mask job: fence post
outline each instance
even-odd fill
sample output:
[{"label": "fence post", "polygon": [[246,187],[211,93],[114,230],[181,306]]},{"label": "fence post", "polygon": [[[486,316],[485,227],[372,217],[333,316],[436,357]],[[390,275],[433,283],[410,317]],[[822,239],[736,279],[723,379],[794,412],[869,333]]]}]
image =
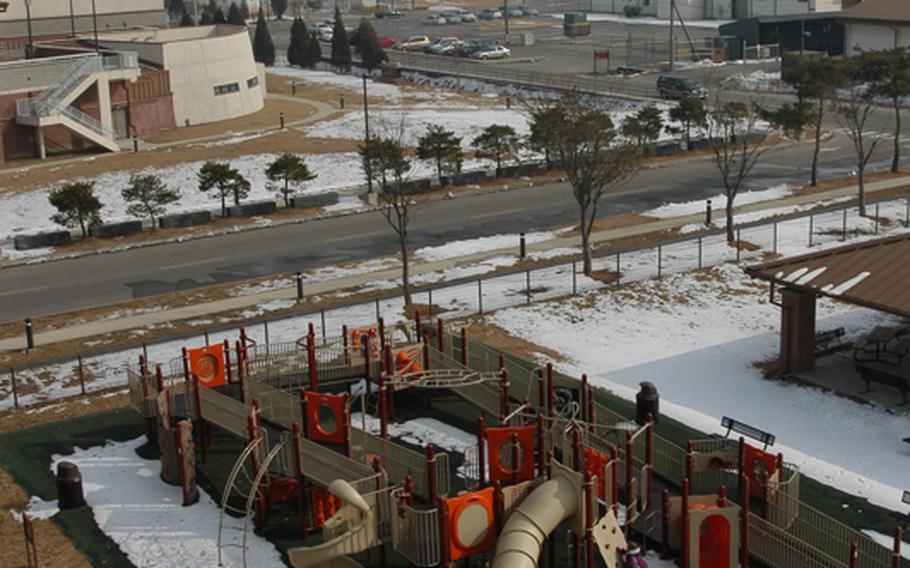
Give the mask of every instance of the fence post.
[{"label": "fence post", "polygon": [[811,247],[812,245],[814,219],[814,215],[810,213],[809,218],[809,223],[808,242],[808,246]]},{"label": "fence post", "polygon": [[433,312],[432,289],[433,288],[429,288],[428,291],[428,317],[427,315],[428,323],[431,319],[432,321]]},{"label": "fence post", "polygon": [[896,526],[894,533],[894,540],[892,552],[892,568],[900,568],[901,562],[901,551],[902,533],[902,529],[900,526]]},{"label": "fence post", "polygon": [[849,568],[858,568],[858,544],[855,542],[850,542],[849,564]]},{"label": "fence post", "polygon": [[740,561],[741,568],[748,568],[749,564],[749,527],[750,521],[749,517],[750,479],[744,472],[740,474],[741,498],[740,507],[741,505],[741,537],[740,550],[741,554]]},{"label": "fence post", "polygon": [[15,368],[11,366],[10,370],[11,380],[11,387],[13,398],[14,405],[14,409],[19,409],[18,399],[17,384],[16,379]]},{"label": "fence post", "polygon": [[736,261],[740,263],[741,257],[741,232],[738,228],[736,231]]},{"label": "fence post", "polygon": [[621,271],[620,258],[620,254],[621,253],[617,252],[616,257],[616,266],[617,280],[617,284],[621,284]]},{"label": "fence post", "polygon": [[703,264],[703,237],[699,236],[698,239],[698,268],[701,269]]},{"label": "fence post", "polygon": [[377,298],[375,301],[375,313],[376,319],[378,322],[378,320],[381,316],[379,299]]},{"label": "fence post", "polygon": [[467,342],[467,337],[466,330],[463,326],[460,331],[460,335],[461,339],[460,346],[461,361],[462,365],[467,366],[468,361]]},{"label": "fence post", "polygon": [[264,339],[266,350],[266,355],[269,355],[269,335],[268,320],[264,318],[263,322],[264,328]]},{"label": "fence post", "polygon": [[[577,296],[577,262],[573,260],[572,263],[572,294]],[[910,202],[910,200],[907,201]]]},{"label": "fence post", "polygon": [[325,310],[320,308],[321,330],[324,344],[327,338],[326,329]]},{"label": "fence post", "polygon": [[478,295],[478,313],[483,315],[483,311],[482,288],[482,279],[477,279]]},{"label": "fence post", "polygon": [[78,366],[78,370],[81,392],[82,395],[86,395],[85,394],[84,367],[82,354],[77,354]]},{"label": "fence post", "polygon": [[875,234],[877,235],[879,232],[879,224],[880,226],[879,218],[879,214],[880,204],[876,202],[875,207]]},{"label": "fence post", "polygon": [[847,222],[847,218],[848,210],[846,207],[843,211],[842,216],[842,241],[846,241]]},{"label": "fence post", "polygon": [[657,277],[659,280],[662,276],[662,245],[658,243],[657,252]]},{"label": "fence post", "polygon": [[529,304],[531,303],[530,276],[530,270],[526,270],[526,303]]},{"label": "fence post", "polygon": [[905,216],[904,224],[906,228],[906,226],[910,225],[910,197],[908,197],[907,199],[906,197]]},{"label": "fence post", "polygon": [[778,236],[778,222],[774,220],[773,227],[773,243],[772,250],[774,254],[777,254]]}]

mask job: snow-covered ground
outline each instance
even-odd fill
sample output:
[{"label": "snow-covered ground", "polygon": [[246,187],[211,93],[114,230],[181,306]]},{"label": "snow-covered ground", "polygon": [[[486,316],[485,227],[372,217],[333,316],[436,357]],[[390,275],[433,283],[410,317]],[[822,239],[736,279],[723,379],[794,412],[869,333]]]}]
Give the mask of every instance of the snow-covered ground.
[{"label": "snow-covered ground", "polygon": [[[662,19],[648,16],[630,17],[620,14],[596,13],[587,13],[587,21],[592,22],[613,22],[631,25],[670,26],[670,21],[666,19]],[[734,20],[691,20],[687,19],[685,23],[686,27],[695,27],[715,29],[725,24],[732,22]],[[561,13],[553,13],[546,15],[563,21],[565,15]]]},{"label": "snow-covered ground", "polygon": [[[218,565],[218,528],[220,507],[201,489],[199,502],[189,507],[182,506],[181,487],[165,484],[159,477],[161,463],[157,460],[146,460],[136,455],[136,449],[145,443],[145,436],[126,442],[110,442],[103,446],[84,449],[76,448],[71,455],[55,455],[52,459],[52,470],[60,460],[75,463],[81,471],[85,498],[100,529],[111,538],[136,566],[198,567]],[[247,554],[255,560],[256,566],[269,567],[284,567],[280,552],[267,540],[254,534],[251,527],[246,536]],[[236,545],[241,543],[243,520],[225,515],[225,542]],[[231,567],[242,566],[240,547],[224,549],[223,566]],[[46,503],[33,499],[28,508],[30,515],[47,517],[56,511]]]},{"label": "snow-covered ground", "polygon": [[[490,321],[525,339],[539,342],[567,357],[565,369],[573,374],[587,373],[591,381],[632,400],[641,380],[654,382],[662,396],[661,411],[702,431],[723,433],[719,419],[726,414],[777,435],[776,451],[783,451],[786,460],[797,463],[804,474],[890,509],[908,511],[900,501],[901,491],[910,485],[905,444],[901,441],[910,426],[907,415],[853,402],[818,390],[764,379],[754,364],[777,356],[778,345],[779,308],[768,303],[766,286],[748,278],[737,265],[729,264],[712,269],[708,276],[689,272],[658,281],[648,281],[594,296],[589,306],[588,297],[502,310],[488,317]],[[822,299],[818,306],[819,329],[844,326],[851,338],[889,318],[881,314]]]}]

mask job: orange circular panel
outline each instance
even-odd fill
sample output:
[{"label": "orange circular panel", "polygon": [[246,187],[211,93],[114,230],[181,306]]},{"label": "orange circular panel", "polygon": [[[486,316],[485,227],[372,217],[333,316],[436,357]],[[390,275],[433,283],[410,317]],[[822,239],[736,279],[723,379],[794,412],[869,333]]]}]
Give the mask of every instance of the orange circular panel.
[{"label": "orange circular panel", "polygon": [[195,371],[199,379],[204,382],[209,382],[217,376],[219,368],[219,362],[216,356],[209,353],[205,353],[198,358],[196,364]]},{"label": "orange circular panel", "polygon": [[330,436],[336,432],[338,425],[338,419],[333,408],[327,404],[323,403],[317,406],[316,413],[316,425],[325,435]]}]

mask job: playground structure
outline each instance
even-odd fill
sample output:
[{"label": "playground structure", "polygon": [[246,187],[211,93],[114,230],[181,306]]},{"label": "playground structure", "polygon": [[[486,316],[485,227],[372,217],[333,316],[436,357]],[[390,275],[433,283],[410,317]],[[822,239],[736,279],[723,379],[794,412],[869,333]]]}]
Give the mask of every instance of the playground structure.
[{"label": "playground structure", "polygon": [[[684,568],[748,566],[751,558],[768,567],[901,567],[899,528],[891,550],[799,501],[800,472],[777,456],[737,439],[693,440],[684,449],[655,434],[655,415],[636,422],[601,403],[584,375],[580,381],[557,373],[551,364],[535,368],[469,339],[464,329],[453,336],[442,323],[386,329],[381,318],[375,326],[342,331],[341,336],[317,339],[312,324],[306,336],[292,343],[256,344],[242,331],[233,346],[227,342],[184,350],[180,357],[159,366],[142,359],[128,371],[131,406],[147,419],[149,437],[161,448],[163,480],[183,487],[185,506],[194,503],[196,452],[203,463],[213,428],[229,434],[245,443],[222,490],[219,551],[239,546],[245,565],[247,531],[267,526],[270,506],[287,501],[296,503],[302,545],[287,550],[292,566],[360,566],[348,557],[372,550],[369,565],[385,565],[390,551],[413,567],[447,566],[466,558],[486,558],[495,568],[534,567],[570,561],[573,566],[619,566],[630,535],[657,544],[665,557],[679,556]],[[467,448],[462,466],[430,445],[421,453],[388,438],[397,397],[422,389],[428,408],[441,393],[453,394],[476,411],[476,445]],[[242,534],[231,539],[223,522],[226,513],[244,517]],[[368,413],[379,419],[378,434],[365,428]],[[351,416],[358,406],[364,418],[360,425]]]}]

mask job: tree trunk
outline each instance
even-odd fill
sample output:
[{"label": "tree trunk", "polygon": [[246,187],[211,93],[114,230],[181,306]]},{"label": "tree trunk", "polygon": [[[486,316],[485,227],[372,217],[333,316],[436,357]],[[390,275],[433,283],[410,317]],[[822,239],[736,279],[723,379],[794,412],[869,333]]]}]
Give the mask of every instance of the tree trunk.
[{"label": "tree trunk", "polygon": [[154,214],[151,214],[150,217],[151,221],[151,225],[152,231],[155,231],[157,228],[156,218]]},{"label": "tree trunk", "polygon": [[289,182],[287,178],[285,178],[284,195],[284,199],[286,208],[290,208],[289,195]]},{"label": "tree trunk", "polygon": [[893,148],[893,156],[891,168],[891,171],[895,173],[899,171],[900,151],[901,116],[900,107],[900,97],[894,97],[895,121],[895,126]]},{"label": "tree trunk", "polygon": [[813,187],[817,185],[817,168],[820,151],[821,135],[823,112],[823,99],[819,99],[818,104],[818,110],[815,135],[815,142],[812,162],[810,183]]},{"label": "tree trunk", "polygon": [[221,192],[221,214],[222,218],[226,218],[226,194],[223,192]]},{"label": "tree trunk", "polygon": [[501,172],[501,158],[502,160],[501,154],[497,154],[496,163],[496,178],[499,179]]},{"label": "tree trunk", "polygon": [[82,239],[86,238],[87,234],[84,217],[82,213],[80,212],[79,211],[78,215],[80,226],[81,227]]},{"label": "tree trunk", "polygon": [[234,203],[236,205],[240,205],[240,197],[239,190],[235,190],[233,191]]},{"label": "tree trunk", "polygon": [[865,192],[864,183],[865,161],[861,158],[858,165],[858,205],[859,213],[862,217],[866,215]]},{"label": "tree trunk", "polygon": [[691,130],[689,121],[686,121],[686,149],[687,151],[691,151],[691,143],[690,132]]},{"label": "tree trunk", "polygon": [[441,158],[437,157],[436,160],[437,176],[439,180],[440,186],[443,186],[442,173],[442,171]]},{"label": "tree trunk", "polygon": [[736,240],[734,222],[734,213],[733,200],[728,196],[725,207],[726,223],[726,236],[728,244],[733,244]]},{"label": "tree trunk", "polygon": [[404,231],[399,231],[399,240],[402,263],[402,285],[405,307],[413,305],[410,288],[409,271],[409,259],[406,240],[406,235]]},{"label": "tree trunk", "polygon": [[593,219],[589,222],[587,218],[587,208],[581,205],[580,210],[580,215],[581,219],[580,228],[582,243],[583,267],[583,274],[590,277],[593,271],[592,260],[590,248],[590,233],[593,226]]}]

